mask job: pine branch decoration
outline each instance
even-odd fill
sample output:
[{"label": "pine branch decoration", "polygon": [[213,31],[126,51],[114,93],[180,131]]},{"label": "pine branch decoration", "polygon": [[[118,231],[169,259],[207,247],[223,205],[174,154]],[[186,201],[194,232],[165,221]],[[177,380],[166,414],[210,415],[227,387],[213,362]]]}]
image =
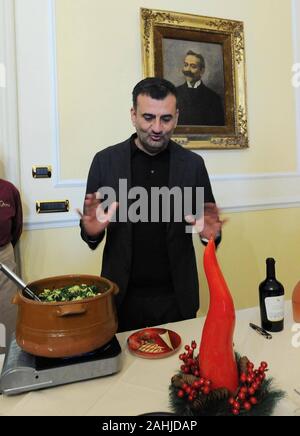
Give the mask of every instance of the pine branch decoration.
[{"label": "pine branch decoration", "polygon": [[192,383],[197,380],[197,377],[191,374],[184,374],[180,373],[174,376],[173,376],[171,380],[173,385],[176,387],[181,388],[184,382],[190,385],[194,384]]},{"label": "pine branch decoration", "polygon": [[199,395],[193,403],[192,408],[199,411],[205,409],[206,405],[211,402],[226,400],[228,400],[229,396],[229,392],[228,390],[224,388],[225,389],[217,389],[213,391],[208,395]]},{"label": "pine branch decoration", "polygon": [[238,365],[240,374],[243,373],[247,373],[247,367],[250,361],[249,360],[246,356],[242,357],[238,360]]}]

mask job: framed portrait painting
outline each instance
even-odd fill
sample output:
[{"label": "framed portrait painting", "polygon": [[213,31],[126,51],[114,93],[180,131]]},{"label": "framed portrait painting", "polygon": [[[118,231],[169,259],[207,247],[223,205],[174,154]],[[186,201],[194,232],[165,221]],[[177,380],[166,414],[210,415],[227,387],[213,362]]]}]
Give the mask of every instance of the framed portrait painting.
[{"label": "framed portrait painting", "polygon": [[219,149],[248,148],[245,67],[244,31],[243,22],[224,19],[205,17],[181,13],[148,9],[141,8],[143,64],[144,77],[161,77],[171,81],[177,87],[179,115],[178,125],[173,139],[188,148]]}]

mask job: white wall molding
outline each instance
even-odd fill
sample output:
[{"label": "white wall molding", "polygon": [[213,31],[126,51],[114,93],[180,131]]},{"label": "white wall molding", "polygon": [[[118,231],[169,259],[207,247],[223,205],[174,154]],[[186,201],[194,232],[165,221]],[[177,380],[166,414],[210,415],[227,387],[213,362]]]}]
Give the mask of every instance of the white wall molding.
[{"label": "white wall molding", "polygon": [[296,171],[297,172],[275,173],[264,173],[242,174],[234,174],[214,175],[210,176],[211,181],[216,181],[220,182],[227,181],[245,181],[268,180],[272,180],[287,179],[296,177],[300,176],[300,172]]},{"label": "white wall molding", "polygon": [[[246,204],[242,206],[228,207],[222,208],[222,213],[237,213],[252,212],[264,210],[274,210],[292,208],[300,208],[300,201],[291,201],[286,203],[262,204]],[[72,228],[77,227],[79,233],[79,219],[74,218],[70,217],[69,219],[55,220],[50,220],[46,222],[24,222],[24,231],[37,230],[46,230],[52,228]]]},{"label": "white wall molding", "polygon": [[49,45],[50,51],[51,73],[51,82],[53,105],[53,116],[52,120],[53,124],[53,172],[54,188],[68,188],[83,187],[86,181],[82,180],[73,180],[69,179],[65,180],[61,179],[61,157],[60,152],[61,148],[60,137],[60,120],[58,104],[58,80],[57,57],[56,19],[56,13],[55,0],[47,0],[48,4],[49,18],[49,36],[50,40]]},{"label": "white wall molding", "polygon": [[0,135],[1,147],[3,151],[4,163],[4,169],[5,177],[19,187],[20,183],[19,150],[18,125],[17,81],[16,74],[16,58],[15,35],[15,17],[14,0],[0,0],[0,62],[5,75],[5,83],[2,83],[3,87],[0,88]]},{"label": "white wall molding", "polygon": [[51,86],[52,90],[53,106],[54,111],[53,116],[53,130],[54,134],[53,153],[53,170],[54,188],[84,188],[86,184],[86,180],[76,179],[61,179],[61,173],[62,165],[60,152],[61,148],[60,137],[60,120],[58,106],[58,80],[57,57],[56,19],[56,13],[55,0],[47,0],[49,13],[49,32],[50,42],[49,46],[51,51],[50,55],[51,63],[52,76],[51,78],[52,82]]},{"label": "white wall molding", "polygon": [[68,219],[62,219],[60,220],[56,219],[50,220],[46,222],[25,222],[24,225],[24,229],[25,231],[36,230],[46,230],[52,228],[63,228],[78,227],[78,232],[79,230],[79,219],[76,219],[70,218]]}]

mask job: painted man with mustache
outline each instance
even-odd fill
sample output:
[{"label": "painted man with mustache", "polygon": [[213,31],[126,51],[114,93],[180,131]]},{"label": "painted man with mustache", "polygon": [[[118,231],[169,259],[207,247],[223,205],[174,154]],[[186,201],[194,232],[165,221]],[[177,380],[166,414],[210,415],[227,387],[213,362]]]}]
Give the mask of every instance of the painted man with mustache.
[{"label": "painted man with mustache", "polygon": [[178,124],[181,125],[187,125],[220,126],[224,126],[225,122],[224,117],[224,112],[222,100],[218,94],[209,88],[203,83],[202,78],[205,71],[205,61],[202,55],[189,50],[186,54],[182,71],[187,82],[177,88],[178,98],[179,117]]}]

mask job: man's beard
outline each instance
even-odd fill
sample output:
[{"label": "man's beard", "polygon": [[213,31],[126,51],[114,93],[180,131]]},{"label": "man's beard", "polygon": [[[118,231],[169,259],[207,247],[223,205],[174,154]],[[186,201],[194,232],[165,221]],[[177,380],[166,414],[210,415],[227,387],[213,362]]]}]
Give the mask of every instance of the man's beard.
[{"label": "man's beard", "polygon": [[164,150],[167,146],[169,142],[171,135],[162,135],[160,140],[156,141],[152,140],[149,134],[142,132],[137,132],[138,134],[138,139],[140,143],[148,153],[152,154],[156,154]]},{"label": "man's beard", "polygon": [[195,76],[192,72],[188,71],[182,71],[185,76],[191,78],[193,78],[194,80]]}]

